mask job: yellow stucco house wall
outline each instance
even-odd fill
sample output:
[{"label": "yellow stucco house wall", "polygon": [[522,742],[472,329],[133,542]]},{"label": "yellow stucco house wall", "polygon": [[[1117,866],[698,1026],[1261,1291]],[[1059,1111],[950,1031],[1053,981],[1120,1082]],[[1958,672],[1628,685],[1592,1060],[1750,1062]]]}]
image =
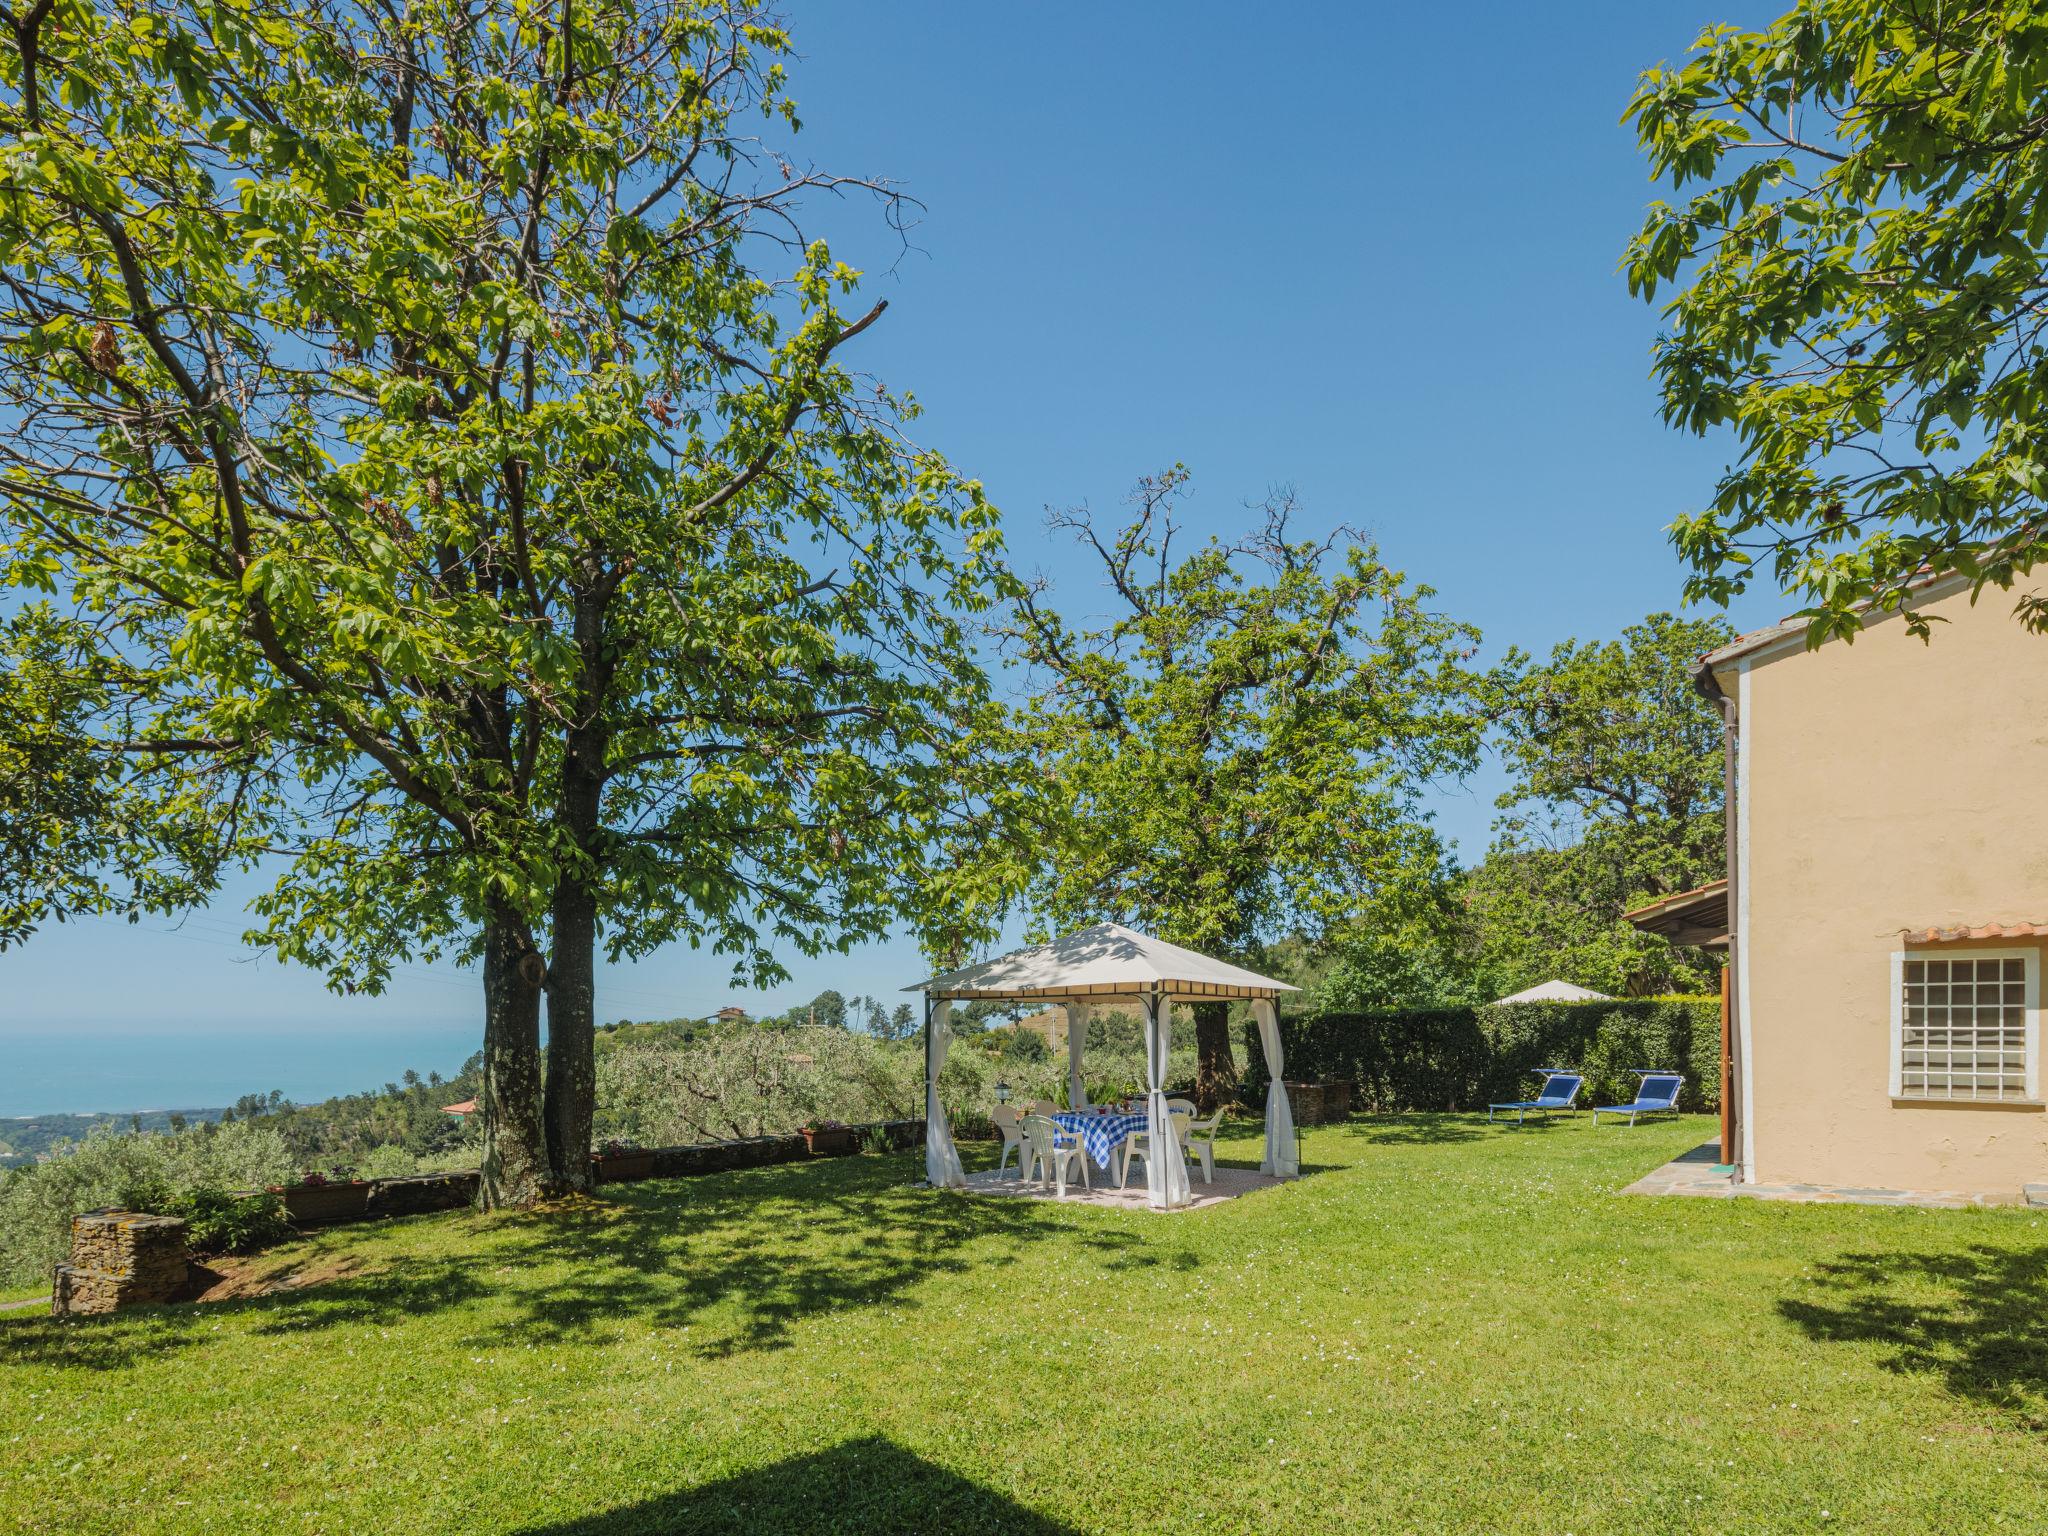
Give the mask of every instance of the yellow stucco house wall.
[{"label": "yellow stucco house wall", "polygon": [[1809,652],[1798,627],[1750,635],[1705,659],[1708,672],[1735,714],[1734,930],[1739,1163],[1744,1182],[1803,1182],[2019,1199],[2024,1185],[2048,1181],[2048,1114],[2042,1103],[2041,975],[2048,911],[2048,638],[2029,634],[2011,615],[2011,596],[1990,589],[1972,606],[1966,587],[1929,586],[1912,606],[1940,620],[1929,644],[1912,637],[1897,616],[1873,618],[1853,644],[1835,641]]}]

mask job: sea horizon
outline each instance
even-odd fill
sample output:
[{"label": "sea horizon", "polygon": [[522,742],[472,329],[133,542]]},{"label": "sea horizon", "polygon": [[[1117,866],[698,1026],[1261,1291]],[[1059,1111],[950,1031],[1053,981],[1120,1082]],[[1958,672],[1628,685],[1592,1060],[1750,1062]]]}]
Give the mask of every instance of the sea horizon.
[{"label": "sea horizon", "polygon": [[0,1026],[0,1119],[16,1120],[48,1115],[114,1115],[226,1107],[245,1094],[281,1090],[293,1103],[312,1103],[344,1094],[377,1091],[409,1070],[451,1077],[482,1044],[481,1024],[377,1023],[326,1029],[248,1024],[205,1028]]}]

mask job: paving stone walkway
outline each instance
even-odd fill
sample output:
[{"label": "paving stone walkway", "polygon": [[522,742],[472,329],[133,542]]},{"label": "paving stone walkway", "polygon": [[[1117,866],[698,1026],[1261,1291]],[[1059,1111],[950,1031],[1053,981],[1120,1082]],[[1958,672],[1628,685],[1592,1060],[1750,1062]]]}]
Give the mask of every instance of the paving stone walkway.
[{"label": "paving stone walkway", "polygon": [[1685,1195],[1712,1198],[1743,1198],[1806,1203],[1850,1203],[1889,1206],[1959,1208],[2007,1203],[1988,1196],[1974,1196],[1942,1191],[1921,1191],[1795,1183],[1767,1184],[1738,1184],[1721,1164],[1721,1150],[1718,1142],[1705,1143],[1624,1188],[1624,1194]]}]

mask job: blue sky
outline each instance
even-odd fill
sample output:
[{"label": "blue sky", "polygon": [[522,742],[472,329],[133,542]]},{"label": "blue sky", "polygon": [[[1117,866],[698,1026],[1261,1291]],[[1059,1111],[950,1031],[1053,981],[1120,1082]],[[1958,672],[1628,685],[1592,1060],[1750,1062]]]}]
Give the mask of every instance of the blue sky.
[{"label": "blue sky", "polygon": [[[1187,520],[1199,532],[1234,533],[1246,501],[1291,482],[1311,527],[1344,520],[1376,535],[1389,561],[1437,589],[1443,609],[1484,629],[1489,651],[1610,635],[1647,612],[1677,605],[1680,572],[1661,529],[1704,499],[1728,450],[1663,429],[1646,369],[1657,317],[1627,295],[1616,261],[1653,193],[1620,114],[1641,67],[1680,55],[1702,24],[1735,16],[1712,1],[1578,5],[1542,14],[1523,6],[1294,8],[1278,26],[1259,7],[1207,5],[799,4],[789,14],[799,42],[797,157],[831,170],[891,177],[926,205],[907,252],[860,203],[820,210],[819,227],[892,305],[857,360],[926,404],[918,435],[988,486],[1020,559],[1059,578],[1074,567],[1042,533],[1047,505],[1114,508],[1138,474],[1184,460],[1195,473]],[[415,969],[382,1000],[330,999],[313,976],[251,961],[235,942],[242,890],[184,926],[79,923],[0,956],[0,1046],[57,1031],[79,1042],[78,1071],[205,1033],[237,1041],[220,1064],[235,1092],[346,1072],[333,1088],[378,1084],[405,1065],[451,1067],[481,1010],[474,981],[460,971]],[[602,1014],[643,1018],[707,1011],[726,1001],[791,1003],[823,988],[890,993],[921,975],[913,946],[793,965],[796,981],[768,1000],[731,993],[720,964],[682,949],[605,978]],[[1438,797],[1437,816],[1469,860],[1483,852],[1497,781],[1485,775]],[[1733,616],[1743,626],[1774,620],[1792,605],[1763,595]],[[360,1073],[334,1058],[336,1034],[362,1041]],[[419,1058],[393,1059],[393,1032],[419,1029]],[[145,1087],[120,1090],[120,1108],[162,1102]],[[1062,601],[1085,613],[1093,594],[1067,585]]]}]

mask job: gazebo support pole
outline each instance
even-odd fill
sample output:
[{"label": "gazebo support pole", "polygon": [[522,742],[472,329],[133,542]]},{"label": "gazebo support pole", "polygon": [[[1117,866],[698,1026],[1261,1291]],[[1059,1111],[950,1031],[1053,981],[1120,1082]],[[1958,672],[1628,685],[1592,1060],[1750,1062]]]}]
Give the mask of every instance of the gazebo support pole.
[{"label": "gazebo support pole", "polygon": [[[924,1078],[927,1092],[920,1096],[925,1102],[928,1138],[929,1134],[929,1086],[931,1078],[932,1043],[932,1004],[929,992],[922,992],[923,1014]],[[926,1182],[927,1187],[934,1187],[928,1175]]]},{"label": "gazebo support pole", "polygon": [[1086,1020],[1085,1006],[1077,999],[1066,999],[1058,1003],[1065,1015],[1067,1031],[1069,1111],[1080,1111],[1085,1105],[1085,1088],[1082,1068],[1085,1049]]}]

